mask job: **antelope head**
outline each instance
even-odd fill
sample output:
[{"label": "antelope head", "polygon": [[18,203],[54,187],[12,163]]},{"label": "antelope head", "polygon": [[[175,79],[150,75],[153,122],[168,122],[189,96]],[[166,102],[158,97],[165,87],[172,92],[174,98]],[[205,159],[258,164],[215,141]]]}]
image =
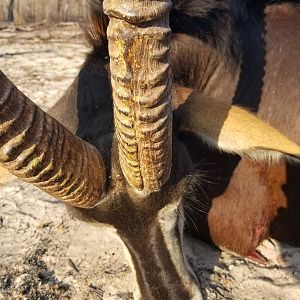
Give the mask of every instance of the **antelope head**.
[{"label": "antelope head", "polygon": [[[196,277],[185,263],[182,242],[184,213],[181,204],[184,195],[190,188],[189,181],[194,166],[185,146],[180,140],[179,135],[184,130],[196,132],[213,146],[228,152],[252,155],[265,149],[299,156],[300,149],[277,131],[242,109],[225,105],[219,100],[207,98],[194,91],[176,111],[174,121],[171,100],[172,82],[170,60],[171,33],[168,14],[172,4],[170,0],[159,1],[129,0],[104,0],[103,5],[104,11],[110,19],[107,30],[109,63],[104,50],[97,56],[90,55],[66,97],[62,106],[58,104],[52,111],[61,123],[40,109],[17,89],[1,71],[0,74],[0,164],[20,178],[36,186],[66,203],[71,213],[85,221],[108,225],[120,236],[137,282],[135,297],[139,299],[202,299]],[[98,25],[106,30],[107,23],[100,4],[94,17],[98,20]],[[70,120],[75,117],[66,115],[70,102],[77,113],[75,127]]]}]

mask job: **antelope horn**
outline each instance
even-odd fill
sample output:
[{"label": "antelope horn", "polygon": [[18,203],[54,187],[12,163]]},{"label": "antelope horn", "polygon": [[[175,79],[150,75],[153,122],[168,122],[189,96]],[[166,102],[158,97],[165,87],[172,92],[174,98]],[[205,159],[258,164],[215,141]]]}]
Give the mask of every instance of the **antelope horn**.
[{"label": "antelope horn", "polygon": [[124,175],[131,186],[144,194],[159,190],[169,178],[172,158],[172,120],[170,59],[169,55],[170,43],[169,11],[172,3],[168,0],[163,1],[135,0],[104,0],[103,5],[104,11],[110,18],[108,29],[108,34],[110,61],[111,79],[113,90],[115,126],[118,139],[120,164]]},{"label": "antelope horn", "polygon": [[32,183],[44,191],[57,198],[71,205],[79,207],[88,208],[92,207],[97,204],[100,200],[105,181],[105,170],[102,158],[99,152],[96,148],[77,137],[70,132],[62,125],[48,114],[43,111],[18,90],[12,82],[0,71],[0,164],[12,173],[27,182]]}]

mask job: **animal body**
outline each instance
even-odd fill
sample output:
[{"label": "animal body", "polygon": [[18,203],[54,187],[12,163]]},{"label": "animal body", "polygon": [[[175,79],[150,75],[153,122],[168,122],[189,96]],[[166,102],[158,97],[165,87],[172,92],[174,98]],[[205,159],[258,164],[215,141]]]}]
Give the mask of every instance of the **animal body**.
[{"label": "animal body", "polygon": [[[220,1],[178,1],[152,4],[148,2],[136,7],[131,0],[126,7],[115,1],[104,1],[104,8],[110,19],[110,29],[100,1],[92,1],[92,15],[93,25],[88,31],[88,38],[93,47],[76,79],[63,98],[47,114],[42,112],[25,97],[4,75],[0,72],[0,163],[13,173],[65,202],[73,216],[88,222],[106,224],[120,236],[137,281],[136,298],[149,299],[202,299],[195,275],[185,262],[181,241],[185,227],[199,237],[211,238],[207,233],[212,236],[212,240],[243,254],[240,249],[254,250],[268,227],[265,209],[260,210],[257,224],[231,226],[232,230],[250,230],[254,238],[249,247],[244,240],[232,241],[222,232],[223,224],[228,224],[228,211],[235,208],[230,201],[242,203],[239,213],[250,202],[253,189],[260,191],[258,196],[268,209],[274,177],[276,178],[275,191],[279,190],[285,177],[285,164],[281,159],[286,156],[299,157],[300,148],[293,142],[246,110],[231,105],[234,90],[240,90],[234,104],[241,104],[242,99],[248,103],[248,91],[261,93],[263,78],[258,78],[258,83],[246,80],[238,89],[238,82],[243,76],[243,43],[231,44],[227,38],[218,40],[221,19],[228,22],[226,29],[235,34],[239,32],[237,28],[232,29],[230,22],[250,20],[257,11],[262,15],[261,5],[252,13],[252,1],[247,8]],[[213,204],[208,216],[191,211],[190,201],[202,208],[203,196],[194,180],[203,169],[200,163],[203,158],[214,162],[229,188],[218,185],[209,196]],[[279,123],[278,128],[295,141],[291,126],[280,120],[280,115],[272,116],[268,120],[274,127]],[[252,177],[248,190],[242,188],[240,199],[229,187],[243,184],[245,174]],[[172,88],[174,102],[170,103],[170,62],[175,83]],[[169,8],[172,39],[168,39],[170,32],[166,16]],[[275,161],[273,167],[262,162],[267,158]],[[283,79],[270,78],[266,81],[271,85]],[[210,21],[212,26],[211,36],[205,37]],[[258,106],[270,100],[266,93]],[[260,69],[262,61],[258,60],[255,52],[256,67]],[[163,35],[156,31],[157,23],[163,28]],[[288,121],[297,121],[292,110]],[[131,30],[147,19],[147,25]],[[248,81],[254,85],[255,91],[245,85]],[[238,126],[241,119],[250,127]],[[196,114],[204,107],[203,118]],[[278,97],[286,96],[280,88]],[[257,107],[258,112],[263,118],[263,110]],[[192,221],[197,221],[195,228],[191,228]],[[173,122],[171,104],[175,109]],[[187,41],[191,41],[189,49],[185,47]],[[266,108],[278,105],[270,102]],[[220,223],[224,206],[225,216]],[[171,52],[166,51],[171,41]],[[200,14],[201,18],[194,20],[195,15]],[[299,104],[293,102],[296,111]],[[232,153],[225,155],[220,150]],[[190,200],[191,193],[197,196]]]},{"label": "animal body", "polygon": [[[181,64],[174,63],[174,75],[187,88],[195,89],[229,103],[234,103],[256,112],[258,116],[283,132],[294,141],[299,143],[300,121],[299,114],[300,110],[299,91],[296,86],[300,79],[298,72],[298,52],[300,40],[297,33],[300,27],[300,7],[296,1],[243,1],[217,3],[211,11],[203,16],[196,15],[197,5],[201,6],[200,1],[196,1],[176,16],[181,15],[186,22],[179,23],[175,22],[173,30],[179,32],[174,37],[173,54]],[[194,197],[198,202],[199,211],[187,208],[187,229],[196,236],[232,250],[242,255],[259,256],[254,250],[264,238],[272,237],[296,245],[300,243],[299,223],[297,213],[300,194],[298,189],[300,170],[297,164],[282,161],[277,164],[259,164],[230,155],[221,155],[215,151],[209,151],[190,131],[183,137],[195,162],[199,163],[199,170],[208,181],[204,181]],[[226,10],[226,4],[230,6],[232,10]],[[205,32],[198,27],[206,28]]]}]

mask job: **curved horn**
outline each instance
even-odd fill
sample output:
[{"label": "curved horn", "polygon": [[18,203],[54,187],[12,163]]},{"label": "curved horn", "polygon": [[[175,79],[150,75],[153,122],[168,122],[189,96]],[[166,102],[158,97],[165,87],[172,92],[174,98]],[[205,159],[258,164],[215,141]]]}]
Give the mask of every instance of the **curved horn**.
[{"label": "curved horn", "polygon": [[169,11],[171,7],[171,1],[145,0],[104,0],[104,11],[110,18],[108,33],[111,72],[113,91],[115,127],[119,143],[119,157],[122,170],[129,184],[136,189],[146,194],[160,189],[169,178],[172,158],[172,121],[170,61],[169,56],[170,42]]},{"label": "curved horn", "polygon": [[6,168],[12,173],[25,181],[32,183],[49,194],[71,205],[86,208],[92,207],[97,204],[100,200],[105,181],[105,170],[102,158],[98,150],[94,147],[74,135],[65,128],[57,121],[43,111],[18,90],[10,80],[0,71],[0,164]]}]

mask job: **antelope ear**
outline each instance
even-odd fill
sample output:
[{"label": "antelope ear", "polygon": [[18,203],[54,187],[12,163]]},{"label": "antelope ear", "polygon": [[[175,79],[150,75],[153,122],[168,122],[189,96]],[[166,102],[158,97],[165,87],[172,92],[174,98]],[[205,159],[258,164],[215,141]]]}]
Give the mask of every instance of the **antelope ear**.
[{"label": "antelope ear", "polygon": [[278,159],[282,153],[293,156],[300,157],[300,147],[274,128],[267,124],[250,112],[243,108],[224,103],[220,100],[206,96],[197,92],[193,92],[188,98],[186,102],[179,107],[174,113],[178,131],[191,131],[201,136],[203,140],[213,147],[226,152],[238,154],[242,156],[247,155],[260,160],[269,160]]}]

